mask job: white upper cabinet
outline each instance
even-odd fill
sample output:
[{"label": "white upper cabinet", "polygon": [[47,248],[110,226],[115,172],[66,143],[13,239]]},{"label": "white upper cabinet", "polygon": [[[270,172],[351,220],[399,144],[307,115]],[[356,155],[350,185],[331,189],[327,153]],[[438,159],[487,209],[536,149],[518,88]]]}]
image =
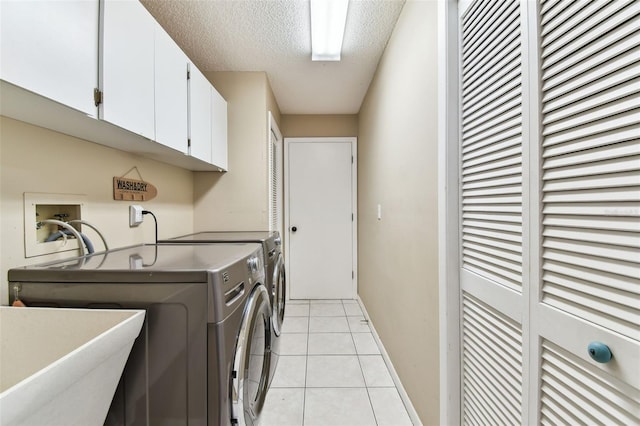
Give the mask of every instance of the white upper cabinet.
[{"label": "white upper cabinet", "polygon": [[[91,0],[35,1],[0,0],[0,114],[46,128],[125,151],[131,152],[191,170],[219,171],[227,169],[227,110],[225,101],[179,47],[138,0]],[[94,99],[94,90],[99,90],[100,97]],[[187,76],[191,66],[191,81]]]},{"label": "white upper cabinet", "polygon": [[187,79],[188,63],[188,58],[180,48],[160,26],[156,23],[155,42],[155,141],[183,153],[188,153],[188,83]]},{"label": "white upper cabinet", "polygon": [[98,42],[99,4],[98,0],[75,1],[0,1],[0,78],[15,85],[94,117],[98,114],[92,94],[98,83]]},{"label": "white upper cabinet", "polygon": [[227,102],[217,91],[213,86],[211,90],[212,116],[212,163],[221,169],[227,171],[227,166]]},{"label": "white upper cabinet", "polygon": [[207,162],[212,163],[212,113],[211,96],[212,86],[206,78],[192,62],[190,65],[189,98],[190,144],[189,154],[194,157]]},{"label": "white upper cabinet", "polygon": [[101,86],[103,95],[100,118],[111,123],[152,140],[155,140],[154,91],[154,36],[156,23],[154,19],[138,0],[105,0],[103,7]]}]

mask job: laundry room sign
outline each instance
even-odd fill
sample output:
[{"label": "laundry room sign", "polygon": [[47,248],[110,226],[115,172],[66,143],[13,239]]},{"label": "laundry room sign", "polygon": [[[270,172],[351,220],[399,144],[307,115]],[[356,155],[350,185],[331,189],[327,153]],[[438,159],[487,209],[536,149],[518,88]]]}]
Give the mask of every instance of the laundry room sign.
[{"label": "laundry room sign", "polygon": [[127,175],[130,171],[135,169],[140,177],[141,180],[132,179],[123,177],[113,177],[113,192],[114,200],[129,201],[147,201],[156,197],[158,192],[156,187],[150,183],[143,180],[136,166],[124,174]]},{"label": "laundry room sign", "polygon": [[157,188],[149,182],[119,177],[114,177],[113,182],[113,188],[114,200],[131,201],[147,201],[157,197]]}]

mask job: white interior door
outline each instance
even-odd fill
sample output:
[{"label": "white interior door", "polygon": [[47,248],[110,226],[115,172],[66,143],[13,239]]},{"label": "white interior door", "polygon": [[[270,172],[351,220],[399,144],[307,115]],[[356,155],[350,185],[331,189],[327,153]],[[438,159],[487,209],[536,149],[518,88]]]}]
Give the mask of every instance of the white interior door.
[{"label": "white interior door", "polygon": [[283,142],[281,133],[275,120],[271,112],[269,112],[269,207],[269,231],[278,231],[283,239],[284,233],[283,201]]},{"label": "white interior door", "polygon": [[[640,311],[639,307],[640,233],[638,218],[640,158],[638,129],[640,113],[639,5],[638,1],[595,1],[586,3],[559,0],[523,1],[474,0],[460,3],[459,37],[460,41],[460,206],[460,353],[460,418],[462,424],[640,424]],[[591,343],[609,347],[613,356],[607,360],[590,354]]]},{"label": "white interior door", "polygon": [[286,139],[287,158],[286,162],[287,184],[287,244],[288,280],[291,299],[338,299],[355,297],[354,232],[355,227],[353,154],[355,139],[338,139]]}]

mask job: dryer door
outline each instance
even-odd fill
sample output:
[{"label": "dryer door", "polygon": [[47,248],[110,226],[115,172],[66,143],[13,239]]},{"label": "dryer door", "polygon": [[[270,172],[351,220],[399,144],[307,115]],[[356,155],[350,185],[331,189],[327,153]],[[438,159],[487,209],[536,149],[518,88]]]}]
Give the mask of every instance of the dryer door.
[{"label": "dryer door", "polygon": [[280,336],[284,319],[286,295],[286,278],[283,257],[281,253],[280,253],[275,263],[272,280],[272,296],[273,304],[272,308],[273,310],[272,315],[273,325],[276,336]]},{"label": "dryer door", "polygon": [[264,285],[257,285],[247,300],[236,346],[231,382],[231,424],[244,425],[250,426],[254,425],[263,407],[268,385],[268,380],[271,358],[271,321],[269,295]]}]

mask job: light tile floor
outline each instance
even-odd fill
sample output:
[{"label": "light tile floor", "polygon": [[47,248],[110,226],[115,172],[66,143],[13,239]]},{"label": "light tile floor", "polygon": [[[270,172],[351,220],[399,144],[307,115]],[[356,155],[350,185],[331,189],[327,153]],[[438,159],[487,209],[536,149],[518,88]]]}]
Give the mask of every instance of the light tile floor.
[{"label": "light tile floor", "polygon": [[286,308],[280,350],[281,354],[275,377],[268,393],[260,424],[262,426],[334,426],[338,425],[361,426],[400,426],[412,424],[358,302],[354,300],[310,301],[289,301]]}]

